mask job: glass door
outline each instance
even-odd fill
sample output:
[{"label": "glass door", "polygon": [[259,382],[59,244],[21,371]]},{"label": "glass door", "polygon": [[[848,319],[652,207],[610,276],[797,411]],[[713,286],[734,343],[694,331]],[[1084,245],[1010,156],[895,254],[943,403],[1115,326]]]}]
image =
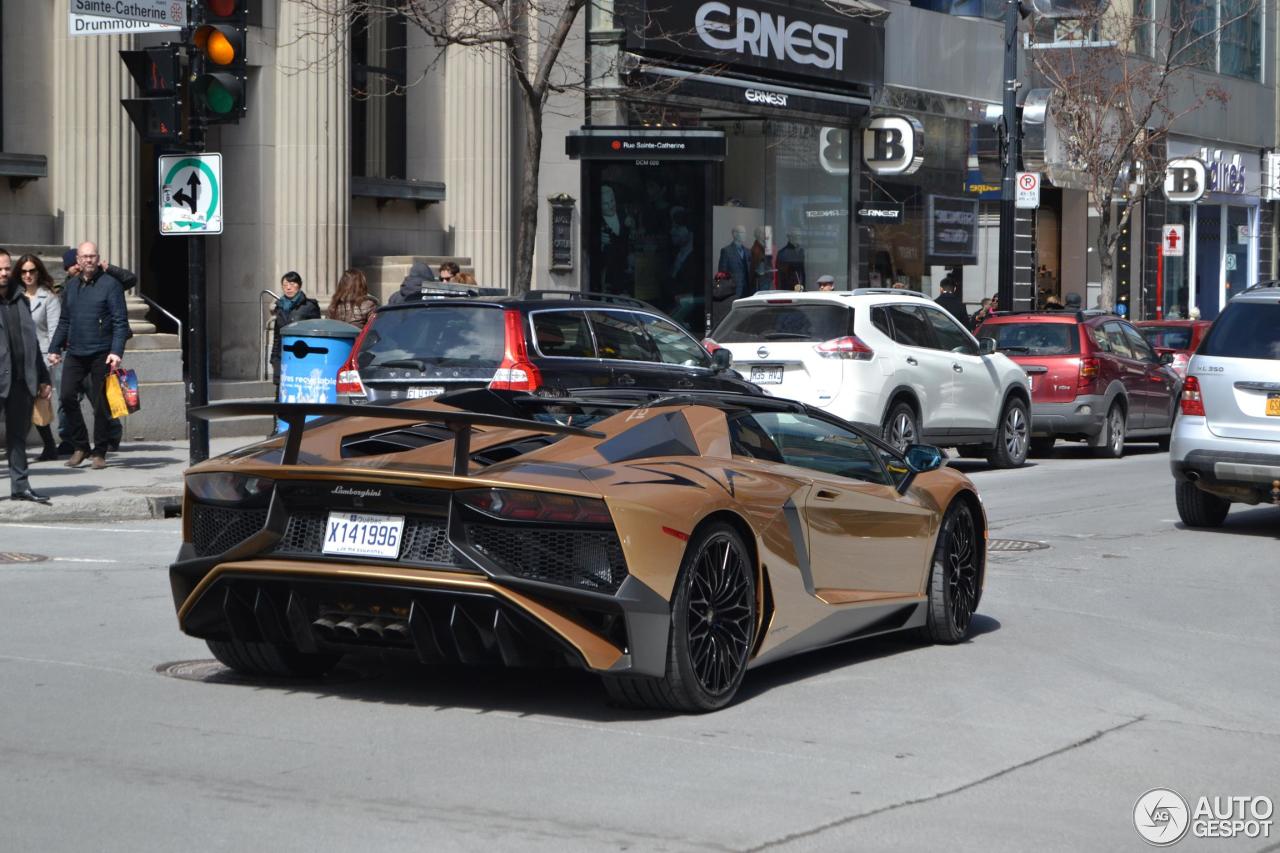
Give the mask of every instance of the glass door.
[{"label": "glass door", "polygon": [[1223,225],[1222,206],[1213,204],[1203,204],[1196,207],[1195,274],[1195,289],[1196,305],[1202,319],[1209,320],[1216,319],[1220,309],[1220,292],[1222,288],[1223,244]]},{"label": "glass door", "polygon": [[1226,285],[1225,299],[1229,300],[1234,296],[1243,292],[1253,280],[1250,267],[1252,238],[1251,219],[1252,208],[1240,206],[1229,206],[1227,210],[1227,227],[1225,239],[1224,274]]}]

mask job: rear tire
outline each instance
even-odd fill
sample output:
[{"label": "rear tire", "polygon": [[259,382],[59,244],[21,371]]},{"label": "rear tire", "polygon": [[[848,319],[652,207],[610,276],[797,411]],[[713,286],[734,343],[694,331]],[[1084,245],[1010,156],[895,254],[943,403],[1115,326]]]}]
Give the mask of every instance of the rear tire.
[{"label": "rear tire", "polygon": [[1052,436],[1032,437],[1029,444],[1029,455],[1035,457],[1046,457],[1052,455],[1056,444],[1056,438]]},{"label": "rear tire", "polygon": [[1001,414],[995,444],[986,457],[992,467],[1005,469],[1021,467],[1027,459],[1030,427],[1026,404],[1017,398],[1012,398],[1006,404]]},{"label": "rear tire", "polygon": [[1109,410],[1097,443],[1094,447],[1094,454],[1101,458],[1107,458],[1118,459],[1123,457],[1124,452],[1127,421],[1125,410],[1119,402],[1114,402]]},{"label": "rear tire", "polygon": [[232,670],[246,675],[291,678],[318,677],[333,669],[342,655],[330,654],[306,654],[291,648],[264,642],[246,642],[233,639],[228,641],[206,640],[206,644],[217,660]]},{"label": "rear tire", "polygon": [[1175,486],[1175,498],[1179,515],[1184,524],[1191,527],[1214,528],[1221,526],[1229,511],[1231,501],[1206,492],[1189,482],[1177,482]]},{"label": "rear tire", "polygon": [[755,638],[756,623],[755,572],[748,550],[734,526],[718,521],[698,532],[686,550],[672,600],[672,615],[668,643],[666,673],[663,677],[627,676],[602,676],[610,701],[626,707],[699,713],[721,709],[732,701],[740,686]]},{"label": "rear tire", "polygon": [[928,590],[926,623],[921,630],[924,639],[934,643],[953,644],[961,642],[966,638],[981,595],[984,561],[983,540],[972,510],[961,500],[948,509],[939,533],[931,566]]},{"label": "rear tire", "polygon": [[899,451],[904,451],[908,445],[920,442],[920,427],[919,420],[914,410],[908,403],[900,401],[892,405],[882,427],[882,432],[884,440]]}]

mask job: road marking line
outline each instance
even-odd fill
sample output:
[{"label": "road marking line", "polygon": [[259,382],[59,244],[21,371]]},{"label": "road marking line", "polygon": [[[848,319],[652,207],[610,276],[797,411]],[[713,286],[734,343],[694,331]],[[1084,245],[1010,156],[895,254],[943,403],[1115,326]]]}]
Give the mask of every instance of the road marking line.
[{"label": "road marking line", "polygon": [[92,528],[76,525],[33,524],[13,523],[0,523],[0,527],[10,527],[32,529],[65,530],[84,532],[123,533],[145,533],[154,532],[154,530],[146,529],[104,528]]},{"label": "road marking line", "polygon": [[54,557],[50,559],[55,562],[84,563],[105,563],[116,564],[122,561],[111,559],[87,558],[65,557]]}]

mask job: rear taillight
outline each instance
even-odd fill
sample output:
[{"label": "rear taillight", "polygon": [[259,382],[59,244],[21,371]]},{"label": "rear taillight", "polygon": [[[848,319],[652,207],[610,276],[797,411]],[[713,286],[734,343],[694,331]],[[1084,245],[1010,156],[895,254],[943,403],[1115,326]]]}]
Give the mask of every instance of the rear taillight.
[{"label": "rear taillight", "polygon": [[505,354],[489,385],[491,390],[535,391],[541,386],[541,377],[539,372],[529,359],[525,342],[522,314],[517,310],[507,310],[504,317],[505,339]]},{"label": "rear taillight", "polygon": [[336,383],[336,393],[350,395],[367,395],[359,372],[357,358],[361,350],[365,338],[372,327],[375,318],[371,317],[355,340],[353,347],[349,356],[338,372]]},{"label": "rear taillight", "polygon": [[1197,416],[1206,416],[1198,378],[1194,376],[1187,376],[1184,382],[1180,403],[1182,415]]},{"label": "rear taillight", "polygon": [[1100,363],[1099,359],[1090,357],[1081,358],[1079,371],[1078,384],[1078,389],[1086,389],[1092,386],[1098,376],[1100,367]]},{"label": "rear taillight", "polygon": [[869,361],[874,357],[874,351],[856,336],[847,336],[825,341],[814,346],[815,351],[824,358],[841,358],[854,360]]},{"label": "rear taillight", "polygon": [[713,353],[717,350],[723,348],[718,343],[708,336],[701,341],[702,345],[708,353]]},{"label": "rear taillight", "polygon": [[514,521],[594,525],[610,525],[612,520],[605,502],[598,499],[577,497],[568,495],[507,489],[487,489],[459,492],[456,497],[463,504],[487,515]]}]

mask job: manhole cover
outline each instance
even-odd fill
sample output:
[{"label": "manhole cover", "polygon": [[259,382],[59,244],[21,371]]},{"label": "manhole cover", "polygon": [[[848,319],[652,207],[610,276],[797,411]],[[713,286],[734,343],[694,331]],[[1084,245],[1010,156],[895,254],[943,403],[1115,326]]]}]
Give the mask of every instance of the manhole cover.
[{"label": "manhole cover", "polygon": [[35,563],[47,561],[49,558],[43,555],[15,552],[0,552],[0,564],[8,564]]},{"label": "manhole cover", "polygon": [[214,684],[230,684],[250,686],[292,685],[305,684],[334,684],[361,681],[369,677],[350,667],[340,665],[325,676],[310,678],[291,678],[245,675],[234,671],[215,660],[190,660],[160,664],[155,667],[155,671],[163,675],[183,680]]},{"label": "manhole cover", "polygon": [[989,539],[987,548],[989,552],[1026,552],[1046,549],[1050,547],[1048,543],[1036,541],[1005,539]]}]

